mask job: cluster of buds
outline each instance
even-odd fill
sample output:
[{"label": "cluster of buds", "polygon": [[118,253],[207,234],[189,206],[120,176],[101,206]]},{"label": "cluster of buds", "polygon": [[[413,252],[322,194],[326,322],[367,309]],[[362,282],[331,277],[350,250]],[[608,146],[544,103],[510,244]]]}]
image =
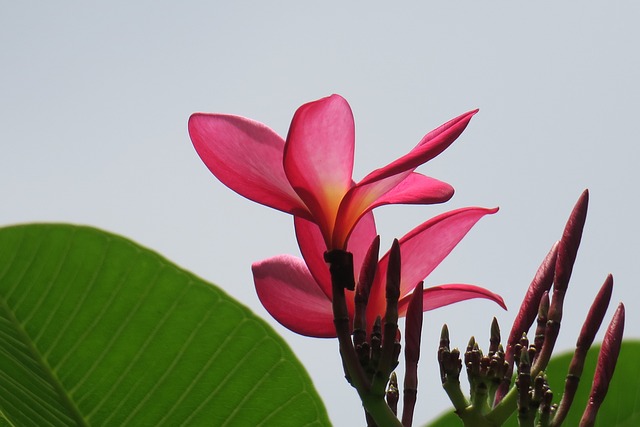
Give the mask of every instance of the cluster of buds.
[{"label": "cluster of buds", "polygon": [[471,391],[471,401],[476,402],[480,405],[492,404],[497,390],[502,380],[506,374],[507,367],[504,350],[500,342],[500,330],[496,319],[494,317],[491,327],[490,344],[488,354],[484,355],[474,337],[471,337],[464,355],[464,360]]},{"label": "cluster of buds", "polygon": [[[494,317],[492,325],[489,351],[486,356],[472,337],[464,356],[470,387],[470,400],[466,398],[460,388],[459,376],[462,369],[460,350],[449,348],[449,334],[446,324],[442,331],[438,355],[442,384],[465,426],[500,426],[516,409],[520,427],[556,427],[563,423],[573,402],[587,353],[603,320],[612,294],[613,278],[609,274],[594,300],[580,333],[565,382],[565,388],[559,404],[553,404],[553,394],[549,387],[544,373],[549,361],[559,333],[563,310],[564,299],[582,235],[588,204],[588,192],[584,191],[572,212],[560,241],[554,245],[537,272],[527,292],[514,322],[505,350],[502,346],[498,324]],[[593,426],[599,408],[606,394],[619,354],[624,325],[624,305],[620,303],[607,329],[599,356],[589,401],[579,426]],[[537,318],[533,344],[528,341],[527,333]],[[518,371],[515,387],[511,387],[514,364]]]},{"label": "cluster of buds", "polygon": [[[394,370],[398,365],[401,348],[398,329],[398,303],[400,296],[400,249],[398,241],[394,240],[390,253],[386,282],[386,309],[383,321],[379,315],[372,326],[367,325],[366,312],[370,291],[376,274],[380,241],[378,236],[374,241],[368,251],[356,284],[354,279],[352,254],[342,250],[335,250],[325,253],[325,261],[329,263],[332,282],[334,321],[346,378],[357,391],[363,403],[368,426],[398,426],[411,427],[417,394],[417,368],[420,351],[420,339],[422,327],[423,297],[422,299],[423,284],[419,284],[414,291],[408,307],[405,335],[405,370],[403,410],[401,421],[397,417],[397,407],[400,395],[396,376]],[[344,289],[355,290],[355,311],[352,325],[348,313]]]}]

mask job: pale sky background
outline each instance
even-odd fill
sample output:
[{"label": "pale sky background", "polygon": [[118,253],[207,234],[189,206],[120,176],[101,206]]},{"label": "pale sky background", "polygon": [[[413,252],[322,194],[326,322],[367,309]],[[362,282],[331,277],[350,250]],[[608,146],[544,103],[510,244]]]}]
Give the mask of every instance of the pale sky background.
[{"label": "pale sky background", "polygon": [[419,171],[453,184],[457,194],[446,206],[388,206],[376,210],[384,245],[439,212],[469,205],[500,206],[500,213],[482,220],[445,262],[426,280],[426,285],[454,282],[477,283],[503,295],[511,310],[505,313],[488,301],[472,301],[426,313],[416,421],[425,422],[447,407],[447,400],[440,388],[435,355],[441,323],[450,324],[452,343],[462,348],[473,333],[487,349],[490,320],[496,314],[506,335],[526,287],[553,242],[559,238],[571,208],[584,187],[592,191],[588,220],[569,294],[558,348],[571,349],[591,300],[609,271],[615,275],[613,305],[623,299],[627,306],[627,337],[640,337],[638,188],[640,152],[636,127],[640,105],[640,5],[636,2],[438,2],[245,2],[105,2],[101,5],[67,1],[36,4],[4,1],[0,15],[0,224],[59,221],[86,224],[121,234],[154,249],[181,266],[218,285],[269,322],[286,339],[308,369],[336,426],[364,425],[356,393],[343,381],[336,342],[296,336],[273,321],[255,296],[249,264],[280,253],[298,253],[290,216],[245,200],[219,183],[199,160],[187,135],[187,118],[194,111],[233,113],[256,119],[285,136],[294,110],[301,104],[337,92],[351,103],[356,122],[356,180],[410,150],[428,130],[469,109],[481,108],[461,138],[444,153]]}]

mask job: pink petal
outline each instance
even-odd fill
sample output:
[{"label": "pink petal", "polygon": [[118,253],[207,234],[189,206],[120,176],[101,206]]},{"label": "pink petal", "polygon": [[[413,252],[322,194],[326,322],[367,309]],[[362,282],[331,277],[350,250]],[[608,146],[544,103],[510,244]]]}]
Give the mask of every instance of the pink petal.
[{"label": "pink petal", "polygon": [[465,113],[447,122],[424,136],[414,149],[405,155],[386,166],[375,171],[366,176],[358,185],[364,185],[410,171],[432,159],[438,155],[451,145],[464,130],[473,116],[478,112],[478,109]]},{"label": "pink petal", "polygon": [[[295,216],[294,222],[297,240],[303,257],[311,273],[327,297],[331,298],[331,280],[328,267],[324,259],[323,255],[326,250],[325,242],[317,225],[310,221]],[[376,228],[373,214],[369,211],[359,222],[354,229],[347,250],[353,254],[355,275],[359,273],[362,264],[367,251],[373,240],[376,236]]]},{"label": "pink petal", "polygon": [[210,171],[224,184],[246,198],[285,212],[309,218],[308,210],[287,180],[283,166],[284,140],[269,128],[262,124],[239,116],[217,114],[195,113],[190,117],[188,126],[190,137],[197,152]]},{"label": "pink petal", "polygon": [[430,177],[416,173],[412,173],[391,190],[386,193],[375,201],[370,207],[370,209],[383,205],[390,204],[434,204],[446,202],[454,195],[454,188],[449,184]]},{"label": "pink petal", "polygon": [[[429,275],[483,216],[497,212],[497,208],[490,209],[475,207],[469,207],[447,212],[432,219],[415,228],[400,239],[402,259],[402,282],[401,295],[405,296],[415,287],[417,283]],[[386,257],[381,260],[381,265],[385,265],[387,261]]]},{"label": "pink petal", "polygon": [[376,227],[374,217],[372,212],[367,212],[358,222],[354,228],[347,246],[347,250],[353,254],[355,275],[358,275],[370,246],[377,235]]},{"label": "pink petal", "polygon": [[[407,154],[384,167],[373,171],[351,189],[342,202],[337,216],[340,223],[336,227],[332,238],[336,247],[345,242],[351,227],[362,213],[382,204],[391,203],[374,203],[379,200],[384,201],[382,196],[403,182],[411,173],[414,169],[435,157],[451,145],[464,130],[472,117],[479,110],[473,110],[451,120],[425,135],[415,148]],[[413,203],[431,203],[427,201],[419,202],[415,198]],[[405,201],[400,203],[409,203]]]},{"label": "pink petal", "polygon": [[[497,212],[497,208],[491,209],[475,207],[468,207],[444,213],[433,218],[413,229],[399,240],[401,251],[401,299],[411,293],[417,284],[428,276],[453,249],[476,223],[485,215]],[[378,272],[370,296],[368,313],[380,313],[384,308],[384,283],[388,262],[388,253],[381,259]]]},{"label": "pink petal", "polygon": [[294,223],[296,236],[301,253],[308,268],[311,274],[327,298],[331,299],[332,294],[331,279],[328,267],[323,255],[326,250],[326,245],[324,239],[320,230],[316,224],[310,221],[298,217],[294,217]]},{"label": "pink petal", "polygon": [[[458,302],[478,298],[482,298],[492,300],[506,310],[506,306],[502,297],[484,288],[472,285],[462,284],[447,284],[424,289],[423,294],[423,311],[428,311]],[[399,315],[402,316],[406,314],[412,294],[408,294],[399,301]]]},{"label": "pink petal", "polygon": [[334,95],[301,106],[294,115],[285,146],[284,167],[288,180],[314,216],[314,220],[320,227],[329,248],[334,249],[331,245],[331,235],[339,204],[347,190],[352,186],[352,176],[355,136],[355,127],[352,112],[346,100],[338,95]]},{"label": "pink petal", "polygon": [[326,338],[335,337],[331,301],[320,288],[310,273],[302,259],[287,255],[281,255],[252,264],[252,268],[256,290],[261,303],[274,318],[285,327],[299,334],[313,337]]},{"label": "pink petal", "polygon": [[454,190],[452,186],[439,180],[416,173],[409,173],[399,184],[376,199],[374,197],[380,193],[373,187],[384,186],[387,181],[380,181],[363,186],[355,186],[346,194],[340,207],[334,232],[334,242],[339,245],[344,239],[348,239],[353,224],[358,221],[361,215],[379,206],[389,204],[433,204],[446,202],[453,196]]}]

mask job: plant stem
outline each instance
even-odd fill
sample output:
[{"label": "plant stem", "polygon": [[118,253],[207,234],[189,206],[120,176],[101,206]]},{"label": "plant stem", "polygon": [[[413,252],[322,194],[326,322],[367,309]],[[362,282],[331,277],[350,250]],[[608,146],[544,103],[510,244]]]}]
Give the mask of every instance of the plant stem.
[{"label": "plant stem", "polygon": [[380,393],[371,393],[371,382],[366,376],[360,363],[351,338],[350,320],[347,308],[345,293],[345,288],[349,288],[349,283],[345,283],[348,271],[353,278],[353,266],[351,254],[344,251],[335,250],[325,254],[325,260],[330,263],[330,269],[332,280],[332,303],[334,318],[334,324],[339,343],[340,352],[346,375],[353,387],[357,390],[365,410],[375,422],[378,427],[402,427],[401,423],[386,403],[384,390]]}]

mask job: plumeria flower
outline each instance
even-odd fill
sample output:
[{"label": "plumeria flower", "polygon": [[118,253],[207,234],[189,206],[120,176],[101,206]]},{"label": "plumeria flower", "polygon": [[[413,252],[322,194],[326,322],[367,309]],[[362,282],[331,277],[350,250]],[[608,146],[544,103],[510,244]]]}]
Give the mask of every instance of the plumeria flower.
[{"label": "plumeria flower", "polygon": [[196,150],[210,171],[222,182],[236,192],[252,200],[314,223],[319,227],[326,249],[345,249],[350,235],[358,222],[366,213],[379,206],[389,204],[429,204],[445,202],[451,198],[454,190],[449,184],[414,172],[415,168],[438,155],[456,140],[477,110],[466,113],[442,125],[425,136],[412,151],[388,165],[374,171],[356,184],[352,178],[355,137],[354,119],[349,104],[338,94],[302,105],[294,115],[286,140],[261,123],[239,116],[220,114],[194,113],[189,120],[189,133]]},{"label": "plumeria flower", "polygon": [[[280,255],[253,264],[252,268],[257,293],[263,305],[276,320],[292,331],[307,336],[327,338],[336,336],[333,322],[331,277],[323,259],[324,239],[317,225],[302,218],[295,218],[298,241],[304,260],[290,255]],[[444,213],[418,226],[399,240],[401,256],[401,278],[399,308],[399,316],[405,316],[413,289],[444,259],[480,218],[488,214],[496,213],[497,209],[470,207]],[[448,284],[423,289],[423,311],[474,298],[490,299],[506,309],[501,297],[481,287],[464,284]],[[368,249],[376,234],[376,230],[373,215],[369,212],[357,223],[346,249],[353,254],[355,274],[359,272]],[[385,282],[389,253],[380,259],[367,306],[367,323],[370,327],[377,316],[383,316],[385,311]],[[349,315],[353,319],[354,311],[353,291],[346,291]]]}]

